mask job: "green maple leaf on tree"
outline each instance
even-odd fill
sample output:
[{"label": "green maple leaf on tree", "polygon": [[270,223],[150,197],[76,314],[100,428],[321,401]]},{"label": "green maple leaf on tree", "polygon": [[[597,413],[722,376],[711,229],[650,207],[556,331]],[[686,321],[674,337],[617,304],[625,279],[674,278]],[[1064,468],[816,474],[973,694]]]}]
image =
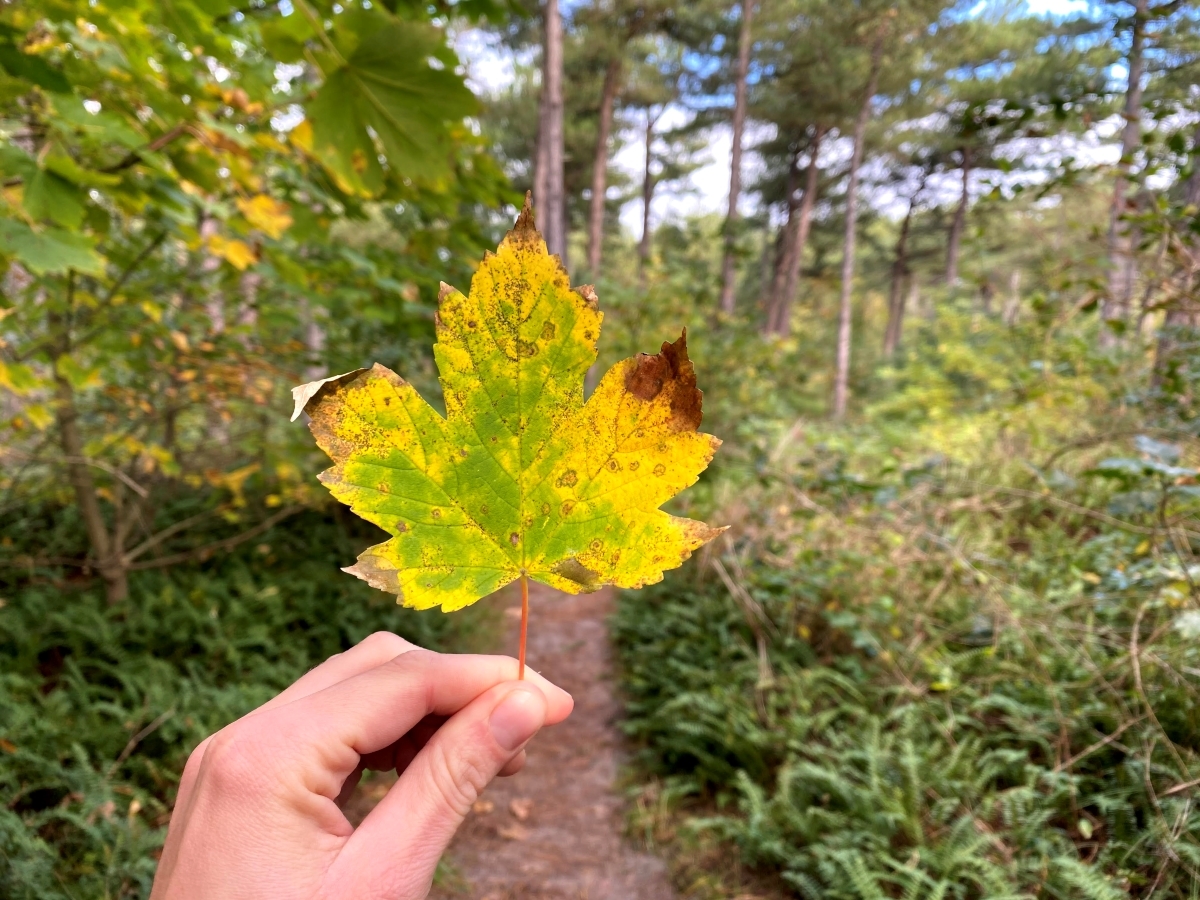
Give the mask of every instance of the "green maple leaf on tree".
[{"label": "green maple leaf on tree", "polygon": [[641,354],[613,365],[585,403],[582,381],[595,356],[602,318],[591,286],[572,290],[559,258],[548,254],[527,202],[514,228],[477,269],[467,296],[443,283],[439,298],[435,354],[448,412],[444,419],[403,379],[380,364],[294,388],[297,417],[305,410],[317,442],[335,463],[319,477],[337,499],[393,537],[366,550],[347,571],[415,608],[460,609],[517,579],[531,578],[572,594],[611,585],[631,589],[655,582],[723,530],[665,513],[657,507],[697,480],[721,441],[700,431],[701,400],[684,335],[654,355]]}]

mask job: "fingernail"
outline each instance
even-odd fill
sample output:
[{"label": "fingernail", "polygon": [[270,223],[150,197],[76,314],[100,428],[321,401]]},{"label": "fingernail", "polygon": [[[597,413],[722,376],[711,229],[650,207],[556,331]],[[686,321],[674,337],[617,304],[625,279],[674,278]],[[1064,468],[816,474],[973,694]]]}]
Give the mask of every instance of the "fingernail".
[{"label": "fingernail", "polygon": [[530,739],[543,724],[545,712],[545,703],[542,697],[528,690],[514,688],[492,712],[489,722],[490,729],[497,743],[506,750],[515,750]]}]

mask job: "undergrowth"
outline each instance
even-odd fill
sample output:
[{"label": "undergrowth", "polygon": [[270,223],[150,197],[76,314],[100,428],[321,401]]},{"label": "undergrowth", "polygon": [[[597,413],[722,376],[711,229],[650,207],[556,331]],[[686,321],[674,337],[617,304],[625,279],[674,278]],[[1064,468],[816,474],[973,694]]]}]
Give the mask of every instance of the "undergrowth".
[{"label": "undergrowth", "polygon": [[1110,421],[1110,433],[1062,445],[1041,468],[985,441],[973,461],[926,454],[876,428],[861,434],[796,430],[764,453],[755,477],[715,486],[716,523],[733,523],[728,539],[658,586],[623,596],[614,624],[641,789],[633,831],[673,845],[688,896],[734,896],[732,888],[686,856],[717,846],[733,848],[744,865],[775,880],[782,892],[811,900],[874,900],[878,898],[1194,898],[1200,895],[1200,716],[1199,506],[1195,479],[1200,447],[1184,430],[1122,436]]},{"label": "undergrowth", "polygon": [[109,607],[98,583],[49,571],[0,570],[0,685],[0,869],[0,896],[10,900],[148,897],[180,772],[188,754],[204,737],[270,698],[314,665],[379,629],[393,630],[426,647],[468,649],[489,626],[486,609],[452,617],[400,609],[391,598],[338,571],[372,538],[338,510],[332,519],[315,512],[294,517],[238,551],[203,564],[134,574],[129,601]]}]

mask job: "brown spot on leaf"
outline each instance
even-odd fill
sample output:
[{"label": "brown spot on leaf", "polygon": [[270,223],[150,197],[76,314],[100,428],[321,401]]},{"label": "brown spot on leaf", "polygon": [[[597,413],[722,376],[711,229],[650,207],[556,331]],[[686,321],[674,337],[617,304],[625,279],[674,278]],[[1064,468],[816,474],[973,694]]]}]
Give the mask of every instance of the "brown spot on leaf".
[{"label": "brown spot on leaf", "polygon": [[610,459],[606,465],[609,470],[613,472],[619,471],[621,467],[618,461],[614,459]]},{"label": "brown spot on leaf", "polygon": [[509,540],[511,545],[515,547],[518,545],[520,539],[519,534],[514,532],[510,534]]},{"label": "brown spot on leaf", "polygon": [[530,358],[537,354],[538,349],[536,344],[524,341],[517,341],[517,350],[519,355],[524,358]]},{"label": "brown spot on leaf", "polygon": [[671,413],[667,426],[673,432],[696,431],[702,420],[702,393],[697,389],[694,368],[687,355],[686,328],[678,341],[663,343],[660,353],[655,355],[639,354],[626,374],[625,389],[639,399],[650,403],[666,391]]},{"label": "brown spot on leaf", "polygon": [[590,546],[591,551],[598,551],[602,549],[603,545],[603,541],[599,539],[595,539],[591,541]]},{"label": "brown spot on leaf", "polygon": [[571,557],[554,565],[551,569],[553,573],[568,580],[586,587],[595,586],[599,577],[597,573],[586,567],[575,557]]},{"label": "brown spot on leaf", "polygon": [[661,463],[658,463],[653,470],[653,474],[660,477],[664,475],[666,471],[665,465]]},{"label": "brown spot on leaf", "polygon": [[570,487],[575,485],[578,481],[577,474],[574,470],[568,470],[562,474],[555,484],[560,487]]},{"label": "brown spot on leaf", "polygon": [[[577,290],[584,300],[589,309],[595,310],[598,309],[598,297],[593,285],[588,284],[579,286]],[[585,336],[591,340],[591,333],[586,331]]]},{"label": "brown spot on leaf", "polygon": [[635,459],[630,461],[628,465],[629,471],[634,472],[638,469],[640,465],[639,461]]},{"label": "brown spot on leaf", "polygon": [[543,516],[548,516],[550,513],[550,507],[549,503],[543,503],[541,511]]},{"label": "brown spot on leaf", "polygon": [[569,515],[574,508],[575,504],[571,501],[564,501],[561,506],[560,510],[562,515],[565,516]]},{"label": "brown spot on leaf", "polygon": [[395,527],[396,534],[401,534],[405,533],[409,530],[408,525],[404,522],[398,522]]},{"label": "brown spot on leaf", "polygon": [[541,332],[541,337],[546,340],[550,340],[554,338],[556,333],[556,326],[551,322],[546,322]]},{"label": "brown spot on leaf", "polygon": [[441,518],[442,513],[440,509],[436,508],[431,510],[431,517],[436,520]]}]

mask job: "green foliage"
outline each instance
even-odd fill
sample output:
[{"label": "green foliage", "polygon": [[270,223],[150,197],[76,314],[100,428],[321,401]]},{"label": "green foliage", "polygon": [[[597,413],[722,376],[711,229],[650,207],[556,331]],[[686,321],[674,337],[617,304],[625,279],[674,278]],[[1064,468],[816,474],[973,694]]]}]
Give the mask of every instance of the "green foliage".
[{"label": "green foliage", "polygon": [[1194,491],[1200,450],[1188,426],[1164,418],[1152,432],[1110,437],[1159,415],[1153,405],[1119,411],[1101,385],[1109,376],[1098,360],[1069,340],[1053,345],[1062,355],[1033,370],[1019,348],[1049,346],[1026,338],[1000,348],[966,316],[944,311],[937,320],[938,342],[915,340],[908,366],[896,371],[908,387],[881,403],[871,425],[836,432],[810,422],[743,429],[741,447],[711,485],[709,520],[733,525],[732,540],[702,566],[622,601],[614,625],[628,701],[626,729],[640,747],[639,770],[664,782],[681,832],[729,843],[752,866],[778,874],[785,891],[804,898],[949,897],[1191,897],[1200,885],[1200,822],[1190,790],[1200,773],[1197,692],[1196,546],[1200,543],[1200,505]]},{"label": "green foliage", "polygon": [[147,897],[183,762],[201,739],[270,698],[316,664],[380,629],[396,631],[426,647],[469,650],[472,636],[487,620],[485,611],[459,617],[421,616],[396,606],[393,599],[339,574],[336,567],[370,540],[351,519],[312,513],[297,517],[261,536],[258,543],[209,564],[136,574],[128,603],[114,609],[93,582],[57,578],[50,572],[0,583],[0,796],[0,894],[6,898]]},{"label": "green foliage", "polygon": [[163,514],[205,484],[215,512],[253,528],[262,516],[243,507],[247,478],[272,509],[287,510],[310,503],[303,442],[267,409],[284,405],[288,386],[329,368],[357,366],[366,347],[386,359],[405,358],[404,375],[421,384],[433,377],[428,346],[439,279],[467,280],[476,259],[498,236],[485,215],[510,199],[506,180],[462,122],[475,105],[430,8],[308,2],[237,9],[227,3],[87,3],[63,1],[0,9],[0,65],[7,74],[0,97],[0,262],[7,268],[0,306],[0,460],[0,509],[6,513],[31,502],[75,503],[89,541],[85,551],[119,601],[129,572],[148,565],[143,554],[167,538],[181,552],[194,534]]}]

